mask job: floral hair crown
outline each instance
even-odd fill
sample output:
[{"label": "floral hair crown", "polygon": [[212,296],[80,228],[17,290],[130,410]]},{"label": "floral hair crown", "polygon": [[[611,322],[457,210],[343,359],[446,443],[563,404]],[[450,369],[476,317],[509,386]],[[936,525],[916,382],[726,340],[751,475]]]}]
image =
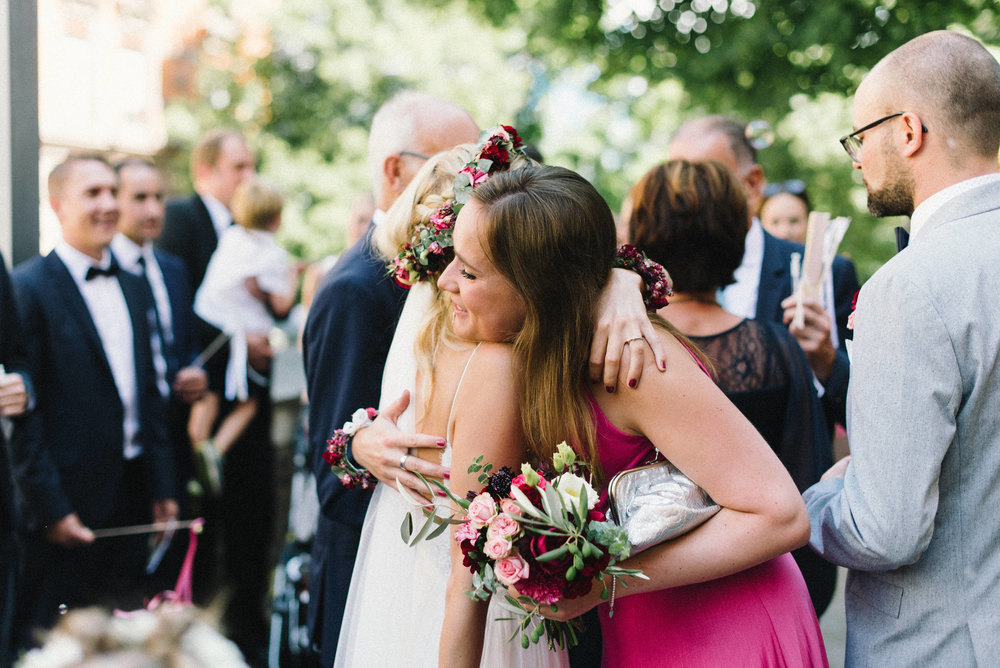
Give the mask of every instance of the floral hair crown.
[{"label": "floral hair crown", "polygon": [[442,272],[450,260],[444,250],[453,246],[452,234],[457,216],[462,206],[469,201],[474,187],[482,183],[495,173],[508,170],[515,154],[525,156],[522,140],[513,126],[500,125],[484,133],[473,159],[462,168],[456,176],[453,188],[455,197],[453,201],[438,208],[426,223],[419,224],[410,240],[390,263],[389,271],[398,285],[408,289],[417,282],[432,279]]}]

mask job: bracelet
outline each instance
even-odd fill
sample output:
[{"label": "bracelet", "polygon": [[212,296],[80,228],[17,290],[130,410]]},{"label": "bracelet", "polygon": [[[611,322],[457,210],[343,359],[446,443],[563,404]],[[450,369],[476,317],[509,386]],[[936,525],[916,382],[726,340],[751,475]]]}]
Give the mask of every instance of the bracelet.
[{"label": "bracelet", "polygon": [[669,302],[668,298],[674,294],[670,284],[669,275],[663,266],[647,257],[642,251],[630,244],[626,244],[619,247],[616,252],[614,266],[635,272],[643,279],[647,289],[647,294],[644,298],[644,302],[649,310],[655,310],[666,306]]},{"label": "bracelet", "polygon": [[362,489],[371,489],[377,483],[377,479],[366,469],[356,466],[347,455],[347,448],[354,435],[362,428],[368,426],[379,413],[375,408],[359,409],[352,414],[351,420],[345,423],[343,428],[335,430],[333,434],[327,441],[327,448],[323,455],[324,460],[329,464],[333,473],[338,476],[343,486],[347,489],[353,489],[356,485],[360,485]]}]

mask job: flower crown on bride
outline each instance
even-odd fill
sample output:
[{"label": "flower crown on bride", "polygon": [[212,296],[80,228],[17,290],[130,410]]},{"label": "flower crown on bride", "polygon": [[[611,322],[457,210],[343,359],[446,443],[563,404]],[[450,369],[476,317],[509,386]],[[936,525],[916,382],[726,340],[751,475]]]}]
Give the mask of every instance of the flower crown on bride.
[{"label": "flower crown on bride", "polygon": [[438,208],[425,223],[418,224],[410,240],[390,263],[389,271],[398,285],[407,289],[418,282],[432,279],[441,273],[450,261],[445,249],[453,246],[453,230],[458,213],[471,197],[473,188],[482,183],[495,173],[508,170],[514,155],[526,156],[522,140],[513,126],[499,125],[491,130],[484,132],[472,160],[459,171],[454,180],[454,200]]}]

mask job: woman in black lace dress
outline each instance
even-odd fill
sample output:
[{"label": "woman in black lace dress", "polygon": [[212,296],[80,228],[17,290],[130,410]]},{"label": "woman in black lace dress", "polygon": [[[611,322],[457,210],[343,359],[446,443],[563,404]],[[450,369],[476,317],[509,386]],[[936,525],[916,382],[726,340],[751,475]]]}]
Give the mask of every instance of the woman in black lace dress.
[{"label": "woman in black lace dress", "polygon": [[[718,290],[734,282],[734,272],[741,264],[749,218],[746,199],[740,183],[725,166],[713,162],[695,163],[673,159],[648,171],[630,192],[632,208],[628,223],[631,242],[667,268],[674,281],[675,296],[660,313],[704,351],[715,366],[717,384],[764,437],[786,467],[801,492],[815,482],[832,462],[831,446],[813,378],[801,348],[788,331],[779,324],[745,319],[727,312],[716,301]],[[824,608],[836,576],[835,568],[820,559],[807,546],[794,552],[816,606]]]}]

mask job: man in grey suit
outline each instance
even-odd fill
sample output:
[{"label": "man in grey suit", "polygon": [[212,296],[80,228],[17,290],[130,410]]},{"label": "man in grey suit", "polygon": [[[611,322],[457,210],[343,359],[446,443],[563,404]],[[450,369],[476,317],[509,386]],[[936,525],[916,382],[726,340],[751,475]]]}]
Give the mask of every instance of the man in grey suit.
[{"label": "man in grey suit", "polygon": [[840,461],[804,494],[812,523],[811,545],[823,556],[850,569],[846,588],[847,666],[995,666],[1000,654],[1000,429],[1000,330],[996,325],[995,295],[1000,294],[1000,179],[997,162],[1000,145],[1000,65],[976,40],[943,30],[923,35],[890,52],[862,81],[854,101],[854,132],[841,140],[857,168],[863,171],[870,211],[877,216],[910,215],[910,245],[880,269],[860,291],[855,319],[847,426],[853,456]]}]

